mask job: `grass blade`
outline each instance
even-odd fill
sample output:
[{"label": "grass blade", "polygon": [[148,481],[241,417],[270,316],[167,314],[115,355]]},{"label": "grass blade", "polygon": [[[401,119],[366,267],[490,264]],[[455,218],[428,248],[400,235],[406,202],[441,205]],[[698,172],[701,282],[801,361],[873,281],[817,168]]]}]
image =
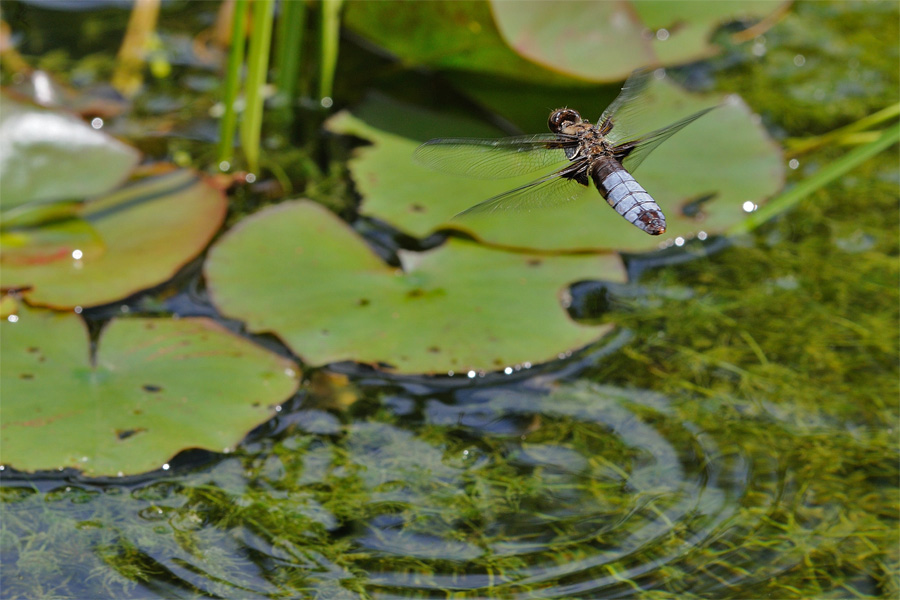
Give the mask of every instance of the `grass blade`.
[{"label": "grass blade", "polygon": [[727,236],[749,232],[775,216],[792,208],[801,200],[810,194],[838,178],[865,161],[900,141],[900,122],[886,129],[878,139],[866,145],[855,148],[837,160],[824,167],[813,175],[801,181],[793,187],[772,200],[755,212],[749,215],[746,219],[727,230]]}]

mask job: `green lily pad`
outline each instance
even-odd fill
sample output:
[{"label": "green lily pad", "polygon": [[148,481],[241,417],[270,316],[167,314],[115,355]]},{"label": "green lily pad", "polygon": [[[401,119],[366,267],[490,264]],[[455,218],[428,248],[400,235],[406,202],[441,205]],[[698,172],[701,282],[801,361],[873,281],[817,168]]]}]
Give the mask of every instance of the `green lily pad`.
[{"label": "green lily pad", "polygon": [[648,65],[670,66],[699,60],[716,52],[718,47],[710,44],[710,39],[719,25],[739,19],[759,19],[780,8],[782,3],[760,0],[746,2],[670,1],[612,2],[494,0],[490,2],[447,1],[415,2],[389,1],[347,3],[343,24],[359,36],[397,56],[406,65],[421,65],[445,70],[478,72],[543,83],[570,83],[574,80],[601,82],[621,81],[634,69]]},{"label": "green lily pad", "polygon": [[780,6],[770,0],[739,2],[688,1],[594,2],[559,0],[552,2],[530,0],[511,2],[504,0],[491,0],[490,4],[498,30],[509,45],[521,55],[539,64],[571,76],[592,81],[614,81],[624,79],[632,70],[648,65],[670,66],[699,60],[717,52],[717,47],[709,43],[712,34],[721,24],[741,19],[760,19]]},{"label": "green lily pad", "polygon": [[572,321],[560,303],[568,283],[591,279],[624,280],[623,266],[616,255],[588,256],[539,256],[488,249],[476,244],[454,240],[428,253],[402,253],[403,271],[387,266],[347,225],[321,206],[308,201],[287,202],[264,210],[242,221],[212,247],[204,267],[212,300],[224,315],[243,320],[250,331],[276,333],[298,356],[315,365],[349,360],[385,366],[401,373],[440,373],[499,369],[527,362],[535,363],[555,359],[561,353],[587,345],[609,332],[611,325],[585,326]]},{"label": "green lily pad", "polygon": [[403,62],[410,65],[424,65],[439,69],[476,71],[540,82],[571,82],[570,78],[546,69],[517,55],[504,41],[497,29],[487,3],[462,0],[422,2],[410,2],[387,0],[376,2],[348,2],[344,12],[343,25],[358,35],[396,56]]},{"label": "green lily pad", "polygon": [[[678,237],[689,238],[701,232],[717,233],[745,218],[744,203],[759,204],[783,187],[784,169],[781,152],[741,100],[729,97],[722,106],[696,121],[655,150],[634,174],[665,211],[669,228],[663,238],[649,236],[619,217],[592,186],[573,200],[553,207],[529,211],[507,211],[450,221],[455,214],[485,199],[542,176],[552,168],[522,177],[489,181],[457,177],[432,171],[412,162],[412,152],[426,138],[462,136],[493,137],[498,134],[484,133],[484,126],[373,96],[352,113],[342,111],[326,124],[331,131],[360,137],[373,143],[357,149],[348,165],[362,198],[361,213],[384,220],[412,236],[423,237],[440,228],[456,228],[492,245],[550,251],[615,250],[648,251]],[[723,100],[721,96],[695,97],[664,80],[652,82],[647,91],[640,121],[648,132]],[[587,115],[604,107],[575,107]]]},{"label": "green lily pad", "polygon": [[295,364],[233,334],[207,318],[161,319],[115,319],[103,330],[93,362],[90,358],[88,333],[81,318],[71,313],[63,314],[20,307],[17,320],[0,323],[3,357],[0,375],[4,399],[0,408],[3,425],[2,462],[25,472],[70,467],[92,475],[136,474],[157,468],[183,449],[202,448],[218,452],[231,450],[250,430],[274,416],[274,405],[291,396],[299,386]]},{"label": "green lily pad", "polygon": [[86,202],[77,213],[78,218],[18,228],[4,226],[0,241],[4,246],[0,261],[3,289],[28,288],[22,293],[29,303],[60,308],[99,305],[115,301],[168,280],[183,266],[203,250],[224,220],[227,203],[223,193],[192,172],[184,170],[140,180],[99,198]]},{"label": "green lily pad", "polygon": [[140,154],[137,150],[95,129],[76,116],[62,111],[44,109],[17,100],[6,93],[0,96],[0,206],[4,210],[26,203],[86,197],[104,193],[124,181],[138,162]]}]

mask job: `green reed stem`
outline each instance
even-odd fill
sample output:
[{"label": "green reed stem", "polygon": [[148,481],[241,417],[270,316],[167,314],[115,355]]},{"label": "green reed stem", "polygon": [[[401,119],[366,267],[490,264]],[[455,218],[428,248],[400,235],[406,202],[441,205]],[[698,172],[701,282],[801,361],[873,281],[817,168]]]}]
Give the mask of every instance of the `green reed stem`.
[{"label": "green reed stem", "polygon": [[322,0],[320,16],[320,43],[319,96],[323,106],[330,107],[339,46],[340,22],[340,10],[344,0]]},{"label": "green reed stem", "polygon": [[822,146],[838,143],[844,143],[845,138],[886,121],[900,116],[900,103],[896,103],[846,126],[812,138],[790,139],[786,141],[788,157],[796,156]]},{"label": "green reed stem", "polygon": [[232,24],[231,41],[225,78],[223,95],[224,111],[220,124],[219,137],[218,159],[220,164],[225,162],[230,163],[233,156],[233,150],[237,119],[235,104],[240,84],[240,78],[243,62],[245,42],[245,27],[247,0],[235,0]]},{"label": "green reed stem", "polygon": [[299,0],[284,0],[281,5],[281,13],[278,20],[276,40],[277,79],[276,84],[279,92],[288,101],[294,101],[299,76],[301,49],[306,19],[307,6],[305,1]]},{"label": "green reed stem", "polygon": [[264,88],[266,80],[269,60],[274,12],[274,0],[253,0],[252,25],[248,55],[248,68],[245,89],[245,107],[244,118],[241,123],[241,144],[251,172],[258,173],[260,148],[260,141],[264,104]]},{"label": "green reed stem", "polygon": [[805,197],[841,176],[870,158],[900,141],[900,122],[885,130],[878,139],[868,144],[855,148],[840,158],[821,169],[810,177],[801,181],[796,185],[771,201],[757,211],[751,214],[744,220],[728,229],[726,235],[732,235],[749,232],[773,217],[790,209]]}]

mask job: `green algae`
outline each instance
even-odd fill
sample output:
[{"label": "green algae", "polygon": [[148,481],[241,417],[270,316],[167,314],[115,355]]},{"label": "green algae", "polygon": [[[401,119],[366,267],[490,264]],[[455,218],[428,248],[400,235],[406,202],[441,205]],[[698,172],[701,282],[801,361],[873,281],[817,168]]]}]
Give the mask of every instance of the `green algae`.
[{"label": "green algae", "polygon": [[[390,597],[599,597],[550,587],[541,572],[564,584],[579,584],[578,569],[608,586],[604,593],[639,598],[894,598],[900,595],[900,553],[898,549],[898,311],[900,307],[899,154],[895,146],[803,199],[792,210],[709,256],[642,272],[642,295],[614,298],[615,311],[603,317],[632,331],[631,341],[620,351],[592,362],[573,385],[548,383],[549,403],[529,385],[485,384],[484,392],[417,392],[393,380],[334,385],[347,400],[335,405],[317,388],[274,435],[255,439],[215,465],[125,487],[96,488],[80,482],[39,493],[15,482],[1,489],[4,514],[0,535],[4,597],[246,597],[357,598]],[[798,3],[766,36],[767,53],[760,58],[744,45],[711,62],[719,90],[737,90],[767,122],[794,138],[826,133],[897,101],[897,3]],[[634,573],[626,556],[602,561],[592,570],[584,566],[640,527],[626,520],[635,497],[677,488],[653,462],[664,442],[679,452],[685,480],[713,472],[719,479],[684,518],[672,522],[677,496],[641,504],[643,524],[653,523],[660,538],[631,559],[657,562],[650,577]],[[846,148],[823,147],[801,156],[794,183],[844,155]],[[665,551],[710,523],[712,533],[667,562]],[[841,84],[855,58],[862,88]],[[583,512],[553,513],[559,507],[590,507],[590,518],[580,522]],[[631,412],[633,419],[612,420],[611,405]],[[639,491],[625,487],[638,474]],[[618,534],[608,523],[629,523]],[[591,380],[622,391],[597,389]],[[473,548],[491,549],[473,558]]]}]

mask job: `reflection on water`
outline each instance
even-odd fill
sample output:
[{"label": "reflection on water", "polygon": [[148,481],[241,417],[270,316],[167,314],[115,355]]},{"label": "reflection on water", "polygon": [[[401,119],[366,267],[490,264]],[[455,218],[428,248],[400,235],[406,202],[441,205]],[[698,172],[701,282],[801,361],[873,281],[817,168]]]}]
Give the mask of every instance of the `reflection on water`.
[{"label": "reflection on water", "polygon": [[[834,495],[834,489],[846,490],[848,474],[832,463],[809,461],[808,449],[833,457],[834,443],[853,448],[858,441],[812,416],[781,420],[771,407],[728,400],[673,399],[647,392],[596,385],[580,380],[556,384],[538,375],[512,382],[442,390],[404,381],[369,382],[360,386],[361,398],[340,419],[307,397],[302,408],[284,416],[281,432],[249,445],[246,455],[225,458],[210,468],[134,486],[130,493],[118,487],[61,486],[42,495],[17,487],[6,487],[3,564],[15,564],[31,578],[42,570],[22,567],[53,556],[44,573],[59,587],[46,593],[67,597],[410,598],[632,598],[639,590],[651,597],[783,597],[784,589],[770,589],[772,576],[798,568],[807,576],[825,567],[827,556],[872,525],[846,495]],[[4,597],[16,597],[36,584],[4,573]],[[66,540],[67,547],[41,552],[41,539]],[[857,584],[860,591],[874,593],[872,578]]]}]

